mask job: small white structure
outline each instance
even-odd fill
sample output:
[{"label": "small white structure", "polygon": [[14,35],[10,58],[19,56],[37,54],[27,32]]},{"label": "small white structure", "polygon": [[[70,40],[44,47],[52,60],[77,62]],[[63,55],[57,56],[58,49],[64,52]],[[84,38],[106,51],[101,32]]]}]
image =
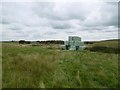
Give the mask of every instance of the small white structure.
[{"label": "small white structure", "polygon": [[68,41],[64,41],[64,45],[61,45],[61,48],[64,50],[81,50],[85,49],[86,46],[85,46],[84,42],[81,42],[81,38],[77,36],[69,36],[68,39]]}]

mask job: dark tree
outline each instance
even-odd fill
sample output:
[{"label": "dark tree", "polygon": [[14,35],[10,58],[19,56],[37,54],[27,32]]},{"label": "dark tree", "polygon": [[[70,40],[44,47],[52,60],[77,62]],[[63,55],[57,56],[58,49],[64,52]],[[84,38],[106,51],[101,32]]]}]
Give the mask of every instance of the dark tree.
[{"label": "dark tree", "polygon": [[21,40],[20,39],[19,44],[25,44],[25,40]]},{"label": "dark tree", "polygon": [[25,41],[26,44],[30,44],[32,42],[28,41]]}]

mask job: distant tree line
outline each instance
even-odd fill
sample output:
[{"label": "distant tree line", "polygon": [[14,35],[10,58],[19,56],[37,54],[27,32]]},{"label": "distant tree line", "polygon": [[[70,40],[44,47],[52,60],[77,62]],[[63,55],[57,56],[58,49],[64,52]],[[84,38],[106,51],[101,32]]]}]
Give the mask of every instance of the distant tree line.
[{"label": "distant tree line", "polygon": [[[46,41],[36,41],[36,44],[64,44],[64,41],[60,40],[50,40]],[[20,40],[19,43],[20,44],[31,44],[33,42],[31,41]]]},{"label": "distant tree line", "polygon": [[88,41],[83,42],[86,44],[93,44],[95,42]]},{"label": "distant tree line", "polygon": [[32,42],[29,41],[21,40],[20,39],[19,44],[30,44]]},{"label": "distant tree line", "polygon": [[36,41],[37,43],[44,44],[64,44],[64,41],[60,40],[49,40],[47,41]]}]

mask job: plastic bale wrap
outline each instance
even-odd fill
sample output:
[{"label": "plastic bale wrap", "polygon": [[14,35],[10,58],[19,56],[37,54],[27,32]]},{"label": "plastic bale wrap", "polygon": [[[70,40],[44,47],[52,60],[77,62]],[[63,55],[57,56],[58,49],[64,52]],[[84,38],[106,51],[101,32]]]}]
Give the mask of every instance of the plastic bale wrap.
[{"label": "plastic bale wrap", "polygon": [[70,46],[69,50],[76,50],[76,46],[72,46],[74,45]]},{"label": "plastic bale wrap", "polygon": [[69,36],[68,39],[68,41],[73,41],[73,37],[71,36]]},{"label": "plastic bale wrap", "polygon": [[79,37],[74,37],[74,41],[81,41],[81,38]]},{"label": "plastic bale wrap", "polygon": [[81,50],[85,49],[85,45],[84,42],[81,42],[81,38],[77,36],[69,36],[68,39],[68,41],[64,41],[64,45],[62,45],[62,49],[69,50]]},{"label": "plastic bale wrap", "polygon": [[74,43],[75,46],[80,46],[81,42],[79,41],[75,41],[75,45]]},{"label": "plastic bale wrap", "polygon": [[74,45],[74,41],[69,41],[69,45],[72,46]]}]

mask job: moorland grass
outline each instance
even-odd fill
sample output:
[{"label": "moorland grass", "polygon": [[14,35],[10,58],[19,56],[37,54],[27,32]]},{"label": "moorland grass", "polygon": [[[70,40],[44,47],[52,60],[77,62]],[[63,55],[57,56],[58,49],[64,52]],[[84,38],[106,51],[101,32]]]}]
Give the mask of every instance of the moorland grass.
[{"label": "moorland grass", "polygon": [[113,53],[93,52],[89,50],[79,51],[71,51],[61,50],[53,47],[39,46],[22,45],[10,43],[3,43],[2,52],[2,64],[3,84],[3,88],[11,88],[9,87],[16,88],[87,88],[85,87],[92,88],[96,88],[113,87],[117,87],[118,85],[118,54]]}]

